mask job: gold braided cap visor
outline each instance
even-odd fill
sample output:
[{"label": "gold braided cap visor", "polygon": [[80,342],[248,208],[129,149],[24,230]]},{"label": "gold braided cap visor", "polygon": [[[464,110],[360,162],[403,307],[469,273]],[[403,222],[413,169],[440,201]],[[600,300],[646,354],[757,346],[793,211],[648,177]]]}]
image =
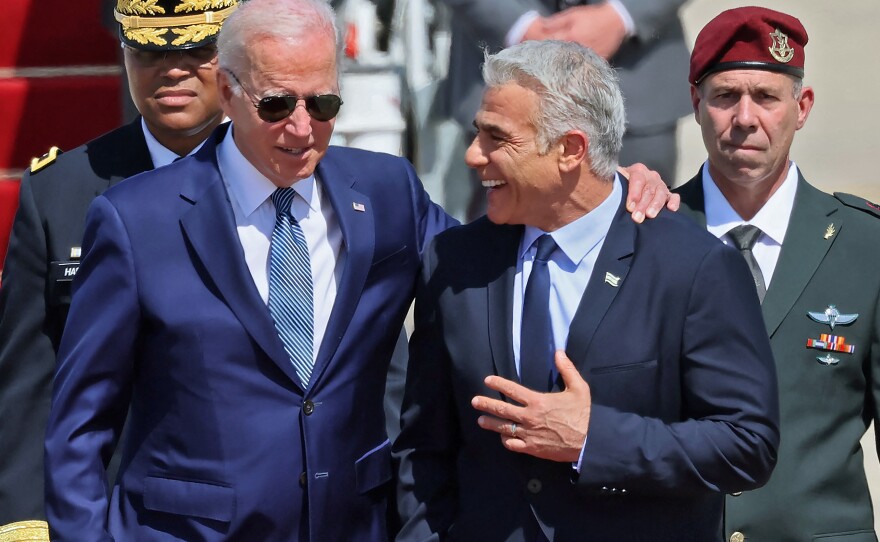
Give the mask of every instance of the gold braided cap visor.
[{"label": "gold braided cap visor", "polygon": [[124,43],[136,48],[150,50],[163,50],[199,47],[213,41],[219,32],[223,22],[227,18],[237,9],[238,3],[215,11],[206,11],[190,15],[170,16],[152,16],[126,15],[114,9],[114,17],[121,26],[121,38]]}]

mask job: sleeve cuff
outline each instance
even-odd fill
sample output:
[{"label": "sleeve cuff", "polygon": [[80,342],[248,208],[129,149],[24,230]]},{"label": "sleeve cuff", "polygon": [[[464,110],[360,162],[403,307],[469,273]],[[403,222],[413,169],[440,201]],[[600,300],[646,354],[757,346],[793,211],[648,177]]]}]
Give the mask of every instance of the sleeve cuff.
[{"label": "sleeve cuff", "polygon": [[510,29],[505,36],[505,47],[509,47],[521,42],[525,34],[529,27],[540,15],[538,11],[532,10],[521,15]]}]

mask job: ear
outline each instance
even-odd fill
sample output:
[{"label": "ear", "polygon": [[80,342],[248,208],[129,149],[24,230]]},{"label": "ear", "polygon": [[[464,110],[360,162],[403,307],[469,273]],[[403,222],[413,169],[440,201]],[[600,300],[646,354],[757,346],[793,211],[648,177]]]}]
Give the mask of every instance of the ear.
[{"label": "ear", "polygon": [[702,100],[699,88],[694,85],[690,85],[691,98],[695,119],[698,124],[700,124],[699,106]]},{"label": "ear", "polygon": [[218,93],[221,106],[227,116],[229,115],[230,108],[232,99],[233,99],[234,95],[230,82],[229,74],[223,69],[217,69],[216,73]]},{"label": "ear", "polygon": [[798,119],[796,127],[797,130],[801,129],[805,124],[814,103],[814,92],[812,88],[806,86],[802,88],[800,99],[798,101]]},{"label": "ear", "polygon": [[568,173],[574,170],[587,160],[589,140],[585,133],[579,130],[572,130],[563,135],[558,142],[560,148],[559,165],[560,172]]}]

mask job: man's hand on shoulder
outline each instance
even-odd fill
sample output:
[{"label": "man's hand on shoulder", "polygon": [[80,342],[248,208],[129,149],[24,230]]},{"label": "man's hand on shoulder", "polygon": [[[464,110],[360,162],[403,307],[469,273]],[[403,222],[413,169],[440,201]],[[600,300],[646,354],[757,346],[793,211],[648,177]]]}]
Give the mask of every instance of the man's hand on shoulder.
[{"label": "man's hand on shoulder", "polygon": [[630,166],[618,168],[618,172],[628,181],[628,193],[626,207],[635,223],[642,223],[645,218],[655,218],[664,206],[672,212],[679,210],[681,198],[679,194],[673,194],[657,172],[649,169],[643,164],[637,163]]},{"label": "man's hand on shoulder", "polygon": [[478,422],[481,428],[499,433],[503,444],[508,450],[554,461],[574,463],[578,461],[585,441],[590,421],[591,397],[589,386],[563,351],[559,349],[556,353],[556,366],[566,387],[563,391],[552,393],[542,393],[531,390],[515,382],[494,375],[486,378],[485,383],[488,388],[501,393],[522,406],[483,396],[477,396],[472,399],[472,407],[487,414],[479,417]]}]

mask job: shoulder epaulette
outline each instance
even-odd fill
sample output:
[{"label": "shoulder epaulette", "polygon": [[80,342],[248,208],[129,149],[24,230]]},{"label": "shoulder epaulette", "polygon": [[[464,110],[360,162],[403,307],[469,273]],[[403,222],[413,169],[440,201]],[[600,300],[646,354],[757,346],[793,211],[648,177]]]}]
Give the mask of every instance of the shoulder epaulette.
[{"label": "shoulder epaulette", "polygon": [[835,192],[834,195],[839,201],[848,206],[868,213],[880,218],[880,205],[869,201],[861,197],[855,195],[839,192]]},{"label": "shoulder epaulette", "polygon": [[59,155],[63,153],[61,149],[53,145],[47,153],[38,158],[33,158],[30,164],[30,169],[31,173],[35,173],[53,163]]}]

